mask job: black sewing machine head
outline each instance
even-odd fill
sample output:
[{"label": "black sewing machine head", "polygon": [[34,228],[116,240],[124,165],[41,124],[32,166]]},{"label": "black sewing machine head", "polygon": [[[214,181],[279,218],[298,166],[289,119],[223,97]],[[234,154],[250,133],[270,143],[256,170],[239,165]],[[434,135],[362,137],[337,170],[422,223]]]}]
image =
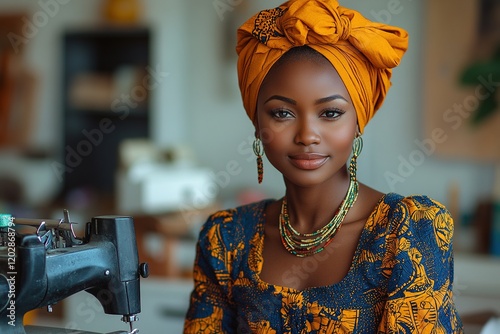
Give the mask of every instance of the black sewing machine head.
[{"label": "black sewing machine head", "polygon": [[[77,292],[84,290],[95,296],[100,302],[106,314],[123,315],[122,320],[130,324],[130,331],[118,331],[114,333],[137,333],[138,329],[133,329],[132,323],[137,320],[137,314],[141,312],[140,297],[140,276],[148,277],[147,263],[139,264],[133,221],[132,217],[120,216],[100,216],[92,218],[86,225],[85,236],[80,239],[76,237],[66,209],[62,220],[23,219],[10,217],[6,215],[0,216],[0,334],[60,333],[53,329],[45,329],[37,327],[23,326],[23,318],[25,313],[34,309],[47,306],[50,310],[51,305]],[[25,229],[32,229],[31,233],[27,233]],[[64,333],[73,333],[65,329]],[[74,333],[84,333],[78,330]]]}]

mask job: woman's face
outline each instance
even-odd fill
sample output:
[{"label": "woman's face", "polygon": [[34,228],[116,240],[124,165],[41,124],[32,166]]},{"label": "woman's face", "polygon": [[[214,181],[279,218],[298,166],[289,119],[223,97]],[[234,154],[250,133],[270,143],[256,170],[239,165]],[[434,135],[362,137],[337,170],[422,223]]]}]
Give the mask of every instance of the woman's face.
[{"label": "woman's face", "polygon": [[257,114],[256,135],[260,137],[263,143],[266,156],[273,166],[279,170],[287,181],[300,186],[311,186],[332,179],[345,165],[350,155],[357,130],[357,118],[355,109],[345,86],[333,66],[328,61],[296,60],[291,59],[270,70],[260,89],[257,104]]}]

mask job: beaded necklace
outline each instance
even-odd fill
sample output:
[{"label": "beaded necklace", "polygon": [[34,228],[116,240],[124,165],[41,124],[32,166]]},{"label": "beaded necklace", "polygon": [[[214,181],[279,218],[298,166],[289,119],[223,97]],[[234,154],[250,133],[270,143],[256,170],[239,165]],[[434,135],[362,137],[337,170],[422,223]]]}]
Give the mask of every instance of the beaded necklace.
[{"label": "beaded necklace", "polygon": [[339,228],[347,213],[354,203],[357,197],[358,191],[358,185],[357,181],[351,181],[349,187],[347,194],[336,213],[327,225],[311,233],[301,233],[295,230],[290,223],[287,207],[286,197],[283,198],[279,223],[279,227],[282,243],[288,252],[299,257],[304,257],[316,254],[322,251],[330,244]]},{"label": "beaded necklace", "polygon": [[301,233],[295,230],[291,224],[288,213],[286,195],[283,199],[279,219],[279,229],[282,243],[287,251],[296,256],[300,257],[304,257],[316,254],[324,250],[332,241],[349,210],[357,199],[359,186],[356,177],[356,160],[362,146],[362,141],[360,139],[355,141],[355,150],[349,166],[350,181],[347,193],[338,210],[327,224],[321,228],[311,233]]}]

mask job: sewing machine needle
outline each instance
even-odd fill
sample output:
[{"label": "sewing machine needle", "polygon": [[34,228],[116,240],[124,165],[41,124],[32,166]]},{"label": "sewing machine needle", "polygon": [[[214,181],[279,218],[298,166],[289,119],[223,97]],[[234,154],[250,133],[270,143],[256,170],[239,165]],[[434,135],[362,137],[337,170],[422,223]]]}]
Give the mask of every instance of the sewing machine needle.
[{"label": "sewing machine needle", "polygon": [[133,325],[132,322],[129,323],[130,327],[130,334],[138,334],[139,332],[139,330],[137,329],[133,329]]}]

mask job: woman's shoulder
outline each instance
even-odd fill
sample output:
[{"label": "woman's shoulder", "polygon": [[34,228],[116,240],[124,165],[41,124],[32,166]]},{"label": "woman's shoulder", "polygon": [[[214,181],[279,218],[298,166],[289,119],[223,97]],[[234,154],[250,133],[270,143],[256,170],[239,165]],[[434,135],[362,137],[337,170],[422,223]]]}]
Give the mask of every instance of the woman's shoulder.
[{"label": "woman's shoulder", "polygon": [[396,193],[389,193],[384,196],[382,205],[388,206],[389,210],[392,214],[398,214],[415,220],[419,220],[434,217],[439,214],[449,215],[447,208],[440,202],[426,195],[420,194],[416,194],[408,196],[404,196]]},{"label": "woman's shoulder", "polygon": [[440,202],[426,195],[418,195],[404,196],[394,193],[389,193],[384,196],[382,206],[386,205],[386,215],[389,229],[391,234],[402,236],[406,238],[420,238],[435,237],[441,239],[441,242],[449,243],[453,234],[453,220],[447,208]]},{"label": "woman's shoulder", "polygon": [[399,230],[406,230],[410,227],[421,229],[429,229],[438,226],[446,226],[447,229],[453,229],[453,221],[449,212],[443,204],[427,195],[417,194],[406,196],[396,193],[386,193],[379,201],[372,213],[371,221],[373,225],[386,230],[386,233],[393,233]]},{"label": "woman's shoulder", "polygon": [[244,229],[254,228],[259,222],[264,213],[265,208],[268,203],[272,201],[271,199],[267,199],[256,202],[254,202],[238,206],[219,210],[209,215],[202,227],[200,234],[202,235],[206,234],[215,229],[219,231],[223,231],[227,234],[233,234],[237,231]]},{"label": "woman's shoulder", "polygon": [[262,215],[267,204],[273,200],[269,199],[266,199],[256,202],[249,203],[242,205],[233,207],[219,210],[211,214],[207,219],[207,223],[222,224],[234,221],[240,219],[259,219],[261,215]]},{"label": "woman's shoulder", "polygon": [[403,218],[408,218],[417,219],[421,217],[429,217],[430,215],[441,214],[449,215],[449,213],[444,205],[438,201],[424,194],[403,195],[395,192],[383,193],[362,184],[363,195],[360,200],[364,207],[362,215],[367,214],[369,225],[374,224],[381,228],[385,228],[389,222]]}]

